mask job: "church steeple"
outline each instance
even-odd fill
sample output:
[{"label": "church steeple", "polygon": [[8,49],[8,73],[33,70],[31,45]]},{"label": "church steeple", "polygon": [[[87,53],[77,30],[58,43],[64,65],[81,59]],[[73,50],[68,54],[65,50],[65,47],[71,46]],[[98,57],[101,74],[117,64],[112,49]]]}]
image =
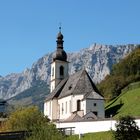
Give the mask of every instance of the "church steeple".
[{"label": "church steeple", "polygon": [[63,42],[63,36],[61,32],[61,27],[59,27],[59,34],[58,32],[56,43],[57,41],[57,49],[63,49],[63,44],[64,40]]},{"label": "church steeple", "polygon": [[59,34],[58,32],[56,43],[57,41],[57,49],[53,56],[53,61],[57,60],[66,61],[67,61],[67,55],[65,51],[63,49],[63,44],[64,40],[63,42],[63,36],[61,32],[61,27],[59,27]]},{"label": "church steeple", "polygon": [[53,91],[60,82],[62,80],[67,77],[68,77],[68,64],[69,62],[67,60],[67,55],[63,48],[63,36],[61,32],[61,27],[59,27],[59,32],[57,36],[57,41],[56,39],[57,45],[56,50],[53,55],[53,62],[51,64],[51,92]]}]

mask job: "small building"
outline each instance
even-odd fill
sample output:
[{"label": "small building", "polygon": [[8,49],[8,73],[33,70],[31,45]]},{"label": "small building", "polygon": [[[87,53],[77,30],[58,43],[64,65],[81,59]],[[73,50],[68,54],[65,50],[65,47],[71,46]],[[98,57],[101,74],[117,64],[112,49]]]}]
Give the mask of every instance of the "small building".
[{"label": "small building", "polygon": [[47,97],[44,104],[44,115],[47,115],[50,120],[53,121],[62,121],[73,120],[74,118],[83,119],[93,119],[104,118],[105,114],[104,107],[104,98],[100,93],[90,77],[85,69],[79,71],[70,76],[68,73],[68,69],[69,63],[67,60],[67,53],[64,51],[63,46],[63,36],[60,29],[60,31],[57,37],[57,48],[53,56],[53,60],[51,64],[51,76],[50,93]]},{"label": "small building", "polygon": [[6,115],[7,103],[5,100],[0,99],[0,118],[3,117],[7,116]]}]

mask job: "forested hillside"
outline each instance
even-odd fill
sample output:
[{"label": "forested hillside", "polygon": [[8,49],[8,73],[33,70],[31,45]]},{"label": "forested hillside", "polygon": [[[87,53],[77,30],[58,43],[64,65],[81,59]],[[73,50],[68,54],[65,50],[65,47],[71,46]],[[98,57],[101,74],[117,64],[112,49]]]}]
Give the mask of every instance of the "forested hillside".
[{"label": "forested hillside", "polygon": [[104,80],[98,85],[98,87],[101,92],[105,97],[108,101],[109,100],[119,95],[120,94],[122,89],[128,85],[133,82],[140,81],[140,46],[137,48],[131,53],[126,57],[124,59],[120,60],[120,62],[114,65],[113,65],[112,69],[111,74],[106,76]]}]

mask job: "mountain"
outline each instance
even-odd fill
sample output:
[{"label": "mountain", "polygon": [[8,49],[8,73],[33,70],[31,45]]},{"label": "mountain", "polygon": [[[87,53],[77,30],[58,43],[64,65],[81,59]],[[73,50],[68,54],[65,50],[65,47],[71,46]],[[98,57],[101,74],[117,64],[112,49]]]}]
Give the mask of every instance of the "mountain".
[{"label": "mountain", "polygon": [[19,106],[17,107],[22,106],[20,107],[25,106],[35,105],[38,106],[43,112],[44,101],[46,97],[49,93],[49,87],[48,87],[46,82],[42,81],[36,81],[33,86],[28,89],[24,91],[9,99],[8,102],[10,105]]},{"label": "mountain", "polygon": [[[108,45],[102,45],[94,44],[87,48],[83,49],[78,52],[72,53],[68,53],[68,61],[70,62],[69,67],[69,74],[71,74],[83,68],[85,68],[95,83],[99,83],[100,81],[104,79],[105,76],[109,74],[113,64],[117,63],[120,59],[124,58],[127,55],[138,46],[136,45],[120,45],[116,46]],[[50,77],[50,66],[52,59],[52,57],[53,53],[49,53],[44,56],[34,63],[30,69],[29,68],[25,69],[22,73],[15,74],[17,73],[10,74],[5,77],[0,76],[0,98],[5,99],[9,99],[17,95],[22,92],[22,93],[27,90],[35,86],[36,86],[35,82],[39,81],[42,82],[43,80],[46,84],[46,86],[49,85]]]}]

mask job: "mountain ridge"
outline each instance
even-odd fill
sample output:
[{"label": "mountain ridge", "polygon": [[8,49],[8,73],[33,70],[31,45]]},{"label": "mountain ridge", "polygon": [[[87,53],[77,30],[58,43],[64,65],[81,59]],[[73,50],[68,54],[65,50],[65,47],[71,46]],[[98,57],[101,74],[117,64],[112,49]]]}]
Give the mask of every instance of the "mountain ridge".
[{"label": "mountain ridge", "polygon": [[[74,72],[79,70],[85,67],[87,71],[93,80],[93,82],[98,83],[105,78],[106,75],[109,74],[113,64],[117,63],[119,60],[123,58],[138,46],[134,44],[124,45],[112,46],[114,45],[102,45],[94,44],[89,47],[90,48],[85,48],[83,49],[78,52],[71,53],[67,53],[68,57],[68,61],[72,63],[69,64],[69,74],[73,74]],[[4,77],[0,77],[0,98],[5,99],[9,99],[30,88],[33,87],[35,82],[38,81],[45,81],[49,86],[50,82],[50,73],[51,69],[50,68],[50,64],[52,61],[52,57],[53,53],[48,53],[39,59],[34,63],[33,64],[31,68],[26,68],[23,72],[16,74],[17,73],[10,74]]]}]

